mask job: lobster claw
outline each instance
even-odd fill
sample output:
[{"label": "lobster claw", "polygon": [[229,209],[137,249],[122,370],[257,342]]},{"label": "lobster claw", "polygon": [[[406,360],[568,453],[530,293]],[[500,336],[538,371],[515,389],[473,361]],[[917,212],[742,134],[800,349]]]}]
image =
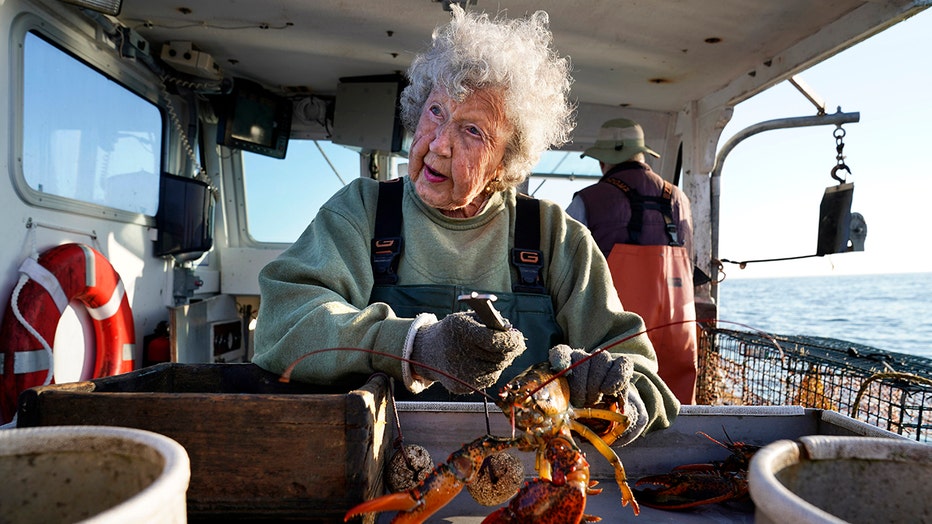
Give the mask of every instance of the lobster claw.
[{"label": "lobster claw", "polygon": [[634,491],[640,503],[652,508],[668,510],[680,510],[693,508],[697,506],[742,498],[748,494],[747,480],[745,476],[722,471],[711,465],[694,465],[690,466],[681,466],[679,470],[668,474],[654,475],[640,478],[635,484]]},{"label": "lobster claw", "polygon": [[385,495],[362,503],[350,509],[344,517],[344,521],[366,513],[392,511],[400,511],[391,522],[395,524],[421,523],[456,497],[467,483],[474,481],[485,458],[490,455],[515,446],[515,440],[486,436],[477,439],[451,454],[446,463],[438,465],[418,486],[406,491]]},{"label": "lobster claw", "polygon": [[349,510],[345,516],[344,521],[363,514],[374,512],[397,511],[401,512],[391,521],[394,523],[421,522],[448,503],[461,491],[465,484],[458,474],[446,464],[442,464],[418,486],[409,490],[385,495],[362,503]]}]

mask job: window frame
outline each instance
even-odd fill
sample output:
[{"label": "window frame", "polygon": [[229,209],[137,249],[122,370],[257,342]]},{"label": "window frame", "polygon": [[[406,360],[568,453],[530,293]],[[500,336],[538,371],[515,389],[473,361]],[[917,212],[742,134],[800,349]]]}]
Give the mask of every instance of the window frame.
[{"label": "window frame", "polygon": [[[25,39],[30,32],[91,69],[123,87],[143,100],[152,104],[159,112],[161,123],[161,149],[157,153],[161,172],[165,165],[165,154],[170,138],[170,129],[158,89],[159,79],[141,65],[119,57],[115,45],[95,30],[97,41],[73,27],[60,28],[46,23],[34,14],[24,13],[12,22],[10,37],[12,53],[10,62],[11,94],[11,117],[8,124],[8,133],[13,161],[9,163],[12,183],[19,198],[32,206],[145,226],[156,226],[154,216],[37,191],[30,186],[23,171],[24,122]],[[101,46],[113,49],[112,53],[101,52]]]},{"label": "window frame", "polygon": [[[224,181],[226,189],[233,188],[232,198],[240,204],[227,211],[234,212],[234,217],[228,217],[228,225],[236,225],[237,234],[236,239],[230,239],[231,244],[235,247],[243,247],[273,249],[284,249],[291,245],[294,241],[279,241],[256,238],[249,227],[250,219],[249,198],[246,194],[246,177],[255,176],[247,172],[246,164],[243,151],[219,146],[226,154],[221,156],[222,171],[227,174]],[[354,179],[363,176],[363,170],[366,165],[366,155],[361,151],[357,151],[359,158],[358,169],[348,176],[344,181],[347,185]],[[331,141],[328,137],[318,136],[293,136],[290,140],[295,141],[311,142],[315,140]],[[316,214],[316,210],[307,220],[300,223],[300,229],[305,229]],[[287,156],[279,162],[287,161]]]}]

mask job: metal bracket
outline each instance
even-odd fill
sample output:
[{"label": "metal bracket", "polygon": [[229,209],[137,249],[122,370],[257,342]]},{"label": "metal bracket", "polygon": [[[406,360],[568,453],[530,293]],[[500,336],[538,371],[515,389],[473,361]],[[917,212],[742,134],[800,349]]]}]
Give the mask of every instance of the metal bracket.
[{"label": "metal bracket", "polygon": [[497,296],[493,294],[482,294],[475,292],[471,292],[473,293],[460,295],[458,300],[467,304],[474,310],[479,318],[488,328],[500,331],[507,331],[513,327],[507,320],[506,321],[494,307],[492,303],[497,300]]}]

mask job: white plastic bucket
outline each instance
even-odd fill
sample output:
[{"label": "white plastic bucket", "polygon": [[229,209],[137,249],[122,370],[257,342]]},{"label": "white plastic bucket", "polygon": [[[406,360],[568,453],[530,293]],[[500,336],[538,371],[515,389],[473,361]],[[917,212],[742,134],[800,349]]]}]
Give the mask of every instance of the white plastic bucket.
[{"label": "white plastic bucket", "polygon": [[0,430],[0,521],[7,523],[69,523],[82,522],[98,524],[153,523],[186,523],[186,493],[190,477],[190,465],[188,455],[182,446],[168,437],[144,430],[103,426],[51,426],[45,427]]},{"label": "white plastic bucket", "polygon": [[932,446],[903,439],[830,436],[805,436],[796,441],[781,440],[766,446],[755,454],[749,469],[749,491],[756,508],[755,523],[837,523],[932,522]]}]

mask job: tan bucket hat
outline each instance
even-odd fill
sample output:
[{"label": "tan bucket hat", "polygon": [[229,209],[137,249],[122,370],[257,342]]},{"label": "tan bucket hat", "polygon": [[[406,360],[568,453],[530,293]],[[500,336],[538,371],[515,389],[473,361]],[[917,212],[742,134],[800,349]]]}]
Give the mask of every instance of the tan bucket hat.
[{"label": "tan bucket hat", "polygon": [[607,164],[618,164],[628,160],[639,152],[643,152],[658,158],[661,156],[645,145],[643,131],[640,125],[629,119],[620,118],[610,120],[604,123],[600,129],[596,142],[593,147],[586,149],[580,157],[589,156]]}]

